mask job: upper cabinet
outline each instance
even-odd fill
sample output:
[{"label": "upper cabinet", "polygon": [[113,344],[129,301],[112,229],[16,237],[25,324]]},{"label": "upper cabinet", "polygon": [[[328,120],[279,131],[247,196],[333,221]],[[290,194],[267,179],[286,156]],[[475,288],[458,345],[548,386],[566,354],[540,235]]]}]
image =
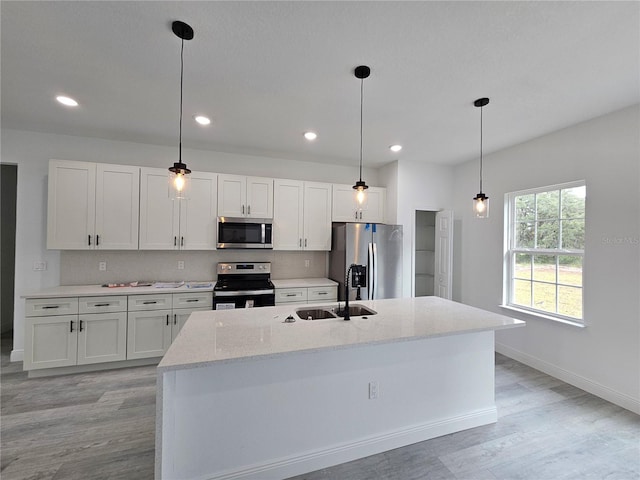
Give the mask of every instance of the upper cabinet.
[{"label": "upper cabinet", "polygon": [[273,246],[274,250],[331,250],[331,184],[276,179],[274,183],[274,199]]},{"label": "upper cabinet", "polygon": [[366,191],[366,200],[362,208],[357,208],[356,191],[349,185],[345,185],[333,184],[332,209],[332,221],[339,222],[385,223],[385,215],[386,189],[382,187],[369,187]]},{"label": "upper cabinet", "polygon": [[235,175],[218,175],[218,216],[258,218],[273,218],[273,178],[250,177]]},{"label": "upper cabinet", "polygon": [[216,242],[215,231],[216,224],[217,174],[202,172],[191,172],[188,200],[170,200],[168,193],[168,177],[166,168],[142,168],[140,184],[140,250],[208,250],[215,249]]},{"label": "upper cabinet", "polygon": [[59,160],[51,160],[49,164],[48,195],[47,249],[71,249],[76,250],[99,249],[138,249],[139,175],[140,167]]}]

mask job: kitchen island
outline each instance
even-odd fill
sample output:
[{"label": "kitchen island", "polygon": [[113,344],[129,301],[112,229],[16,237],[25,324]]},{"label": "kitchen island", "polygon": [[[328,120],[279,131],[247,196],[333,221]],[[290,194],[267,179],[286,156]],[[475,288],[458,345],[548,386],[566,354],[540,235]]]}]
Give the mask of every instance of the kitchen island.
[{"label": "kitchen island", "polygon": [[[366,318],[302,320],[294,314],[299,305],[225,311],[194,312],[158,366],[156,473],[157,479],[273,479],[284,478],[465,429],[495,422],[497,417],[494,396],[494,330],[523,326],[521,321],[435,297],[420,297],[356,302],[378,312]],[[284,322],[290,314],[298,321]]]}]

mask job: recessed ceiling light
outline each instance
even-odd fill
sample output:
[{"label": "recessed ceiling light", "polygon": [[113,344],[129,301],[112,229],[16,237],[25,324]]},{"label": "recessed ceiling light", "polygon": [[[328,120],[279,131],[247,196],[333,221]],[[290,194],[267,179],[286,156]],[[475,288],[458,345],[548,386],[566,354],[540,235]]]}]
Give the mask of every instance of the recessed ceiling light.
[{"label": "recessed ceiling light", "polygon": [[392,145],[388,148],[393,152],[400,152],[398,151],[402,150],[402,146],[397,144],[393,145]]},{"label": "recessed ceiling light", "polygon": [[78,102],[75,100],[69,97],[60,95],[56,97],[56,100],[63,105],[73,107],[78,106]]},{"label": "recessed ceiling light", "polygon": [[194,116],[195,121],[201,125],[208,125],[212,122],[211,121],[208,117],[200,115],[196,115],[198,116]]},{"label": "recessed ceiling light", "polygon": [[317,134],[314,132],[309,131],[304,133],[304,137],[308,140],[314,140],[317,138]]}]

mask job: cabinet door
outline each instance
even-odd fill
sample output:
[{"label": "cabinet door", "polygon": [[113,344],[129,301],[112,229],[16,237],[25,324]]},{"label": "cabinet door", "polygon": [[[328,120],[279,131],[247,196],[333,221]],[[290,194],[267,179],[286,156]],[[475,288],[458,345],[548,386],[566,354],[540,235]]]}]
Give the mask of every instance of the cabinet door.
[{"label": "cabinet door", "polygon": [[96,165],[91,163],[57,160],[50,160],[49,165],[48,192],[47,249],[69,249],[80,250],[93,249],[95,242],[95,189]]},{"label": "cabinet door", "polygon": [[211,308],[193,308],[191,309],[178,309],[173,311],[171,330],[172,336],[171,341],[173,342],[189,317],[193,312],[198,311],[204,311],[211,310]]},{"label": "cabinet door", "polygon": [[370,187],[367,191],[367,200],[363,209],[361,221],[369,223],[385,223],[386,189],[381,187]]},{"label": "cabinet door", "polygon": [[332,187],[332,221],[337,222],[357,222],[355,191],[350,185],[342,185],[334,184]]},{"label": "cabinet door", "polygon": [[152,168],[142,168],[140,173],[141,177],[140,186],[140,236],[139,249],[144,250],[165,250],[178,249],[179,223],[179,201],[170,200],[168,193],[168,175],[166,169]]},{"label": "cabinet door", "polygon": [[181,202],[180,211],[180,248],[186,250],[212,250],[216,248],[217,203],[217,174],[202,172],[191,174],[189,199]]},{"label": "cabinet door", "polygon": [[238,217],[242,217],[246,216],[246,177],[234,175],[218,175],[218,216]]},{"label": "cabinet door", "polygon": [[77,365],[126,360],[127,312],[116,312],[114,313],[86,314],[78,316],[78,340]]},{"label": "cabinet door", "polygon": [[339,222],[385,223],[385,215],[386,189],[382,187],[369,187],[366,191],[366,200],[364,205],[358,209],[356,198],[356,192],[351,186],[333,184],[332,207],[332,221]]},{"label": "cabinet door", "polygon": [[246,189],[247,193],[247,217],[258,218],[273,218],[273,184],[274,180],[271,178],[251,177],[247,177],[247,185]]},{"label": "cabinet door", "polygon": [[303,213],[304,189],[302,181],[276,179],[274,185],[274,210],[273,233],[273,250],[301,250],[303,247]]},{"label": "cabinet door", "polygon": [[162,357],[171,343],[171,310],[154,310],[152,311],[137,311],[128,313],[127,332],[127,353],[126,358],[131,359],[155,357]]},{"label": "cabinet door", "polygon": [[76,365],[78,315],[61,315],[46,317],[26,317],[25,322],[25,343],[24,370],[32,370],[45,368],[62,367]]},{"label": "cabinet door", "polygon": [[322,183],[305,182],[304,191],[304,217],[303,248],[306,250],[316,250],[327,251],[331,250],[331,185]]},{"label": "cabinet door", "polygon": [[96,239],[95,244],[97,248],[113,250],[123,249],[138,250],[138,228],[140,168],[131,166],[121,165],[97,164],[96,181],[96,200],[95,229]]}]

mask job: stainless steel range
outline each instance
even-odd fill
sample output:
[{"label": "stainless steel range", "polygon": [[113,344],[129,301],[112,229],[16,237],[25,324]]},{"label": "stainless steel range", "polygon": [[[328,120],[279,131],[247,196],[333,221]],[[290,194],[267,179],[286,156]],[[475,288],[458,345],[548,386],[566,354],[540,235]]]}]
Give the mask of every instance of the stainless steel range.
[{"label": "stainless steel range", "polygon": [[247,263],[233,262],[235,263],[217,263],[217,280],[213,292],[213,306],[214,310],[270,306],[275,305],[275,288],[270,279],[271,264],[269,262]]}]

